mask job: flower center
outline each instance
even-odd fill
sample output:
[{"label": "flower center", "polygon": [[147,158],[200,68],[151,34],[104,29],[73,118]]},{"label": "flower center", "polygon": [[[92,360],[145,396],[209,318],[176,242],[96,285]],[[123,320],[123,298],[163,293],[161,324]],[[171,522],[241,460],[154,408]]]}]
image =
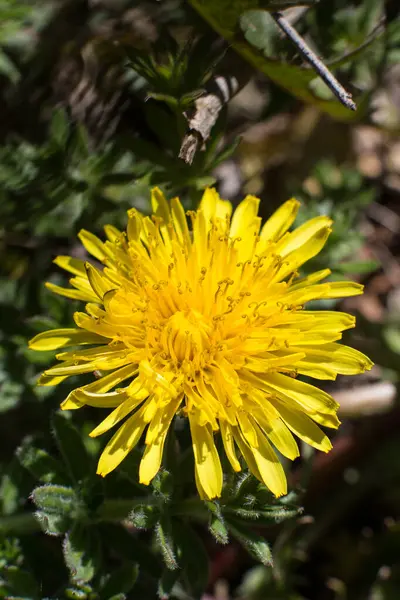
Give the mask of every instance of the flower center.
[{"label": "flower center", "polygon": [[190,310],[185,312],[177,311],[169,318],[165,324],[162,332],[160,341],[164,352],[175,362],[193,361],[206,351],[210,346],[210,334],[212,329],[205,321],[204,316],[194,310]]}]

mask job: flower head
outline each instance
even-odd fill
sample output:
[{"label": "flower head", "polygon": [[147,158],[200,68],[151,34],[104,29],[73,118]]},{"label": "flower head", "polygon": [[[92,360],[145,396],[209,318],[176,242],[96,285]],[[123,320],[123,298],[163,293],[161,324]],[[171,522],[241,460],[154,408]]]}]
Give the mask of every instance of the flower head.
[{"label": "flower head", "polygon": [[62,288],[48,282],[47,287],[59,294],[86,302],[85,311],[75,313],[76,328],[46,331],[30,341],[31,348],[42,350],[76,347],[56,356],[61,363],[45,371],[38,383],[52,386],[73,375],[97,371],[98,379],[71,392],[60,407],[74,410],[86,405],[112,410],[90,435],[95,437],[119,425],[100,457],[97,473],[104,476],[114,470],[144,435],[145,450],[140,465],[140,481],[148,485],[160,468],[165,438],[176,413],[188,417],[194,453],[196,482],[201,498],[211,498],[220,496],[223,474],[213,435],[219,431],[227,457],[235,471],[241,471],[240,454],[253,474],[277,496],[286,494],[286,477],[273,447],[291,460],[300,454],[293,433],[302,440],[326,453],[332,445],[319,426],[338,428],[337,403],[329,394],[296,378],[298,374],[325,380],[334,380],[338,374],[354,375],[372,367],[371,361],[357,350],[338,344],[343,331],[354,326],[354,317],[342,312],[302,310],[310,300],[344,297],[362,293],[362,285],[350,282],[322,282],[331,272],[327,269],[300,279],[297,270],[322,249],[330,232],[331,219],[320,215],[289,233],[300,204],[294,199],[288,201],[261,227],[257,198],[248,195],[232,214],[231,203],[221,200],[214,189],[206,189],[198,210],[189,213],[190,229],[181,203],[175,197],[169,205],[159,189],[152,190],[153,217],[145,217],[133,208],[128,212],[127,233],[106,225],[107,242],[84,230],[78,236],[89,253],[103,265],[102,270],[88,262],[65,256],[56,257],[55,263],[73,275],[70,288]]}]

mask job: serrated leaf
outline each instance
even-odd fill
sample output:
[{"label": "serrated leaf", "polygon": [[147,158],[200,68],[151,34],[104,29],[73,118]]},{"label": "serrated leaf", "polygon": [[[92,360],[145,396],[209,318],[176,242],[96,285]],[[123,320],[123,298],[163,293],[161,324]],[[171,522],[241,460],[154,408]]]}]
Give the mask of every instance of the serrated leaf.
[{"label": "serrated leaf", "polygon": [[172,496],[174,485],[173,478],[170,472],[162,468],[156,475],[152,482],[152,486],[157,496],[159,496],[164,502],[168,502]]},{"label": "serrated leaf", "polygon": [[227,519],[227,525],[229,530],[256,560],[267,566],[272,566],[273,560],[271,550],[265,539],[251,530],[248,525],[240,523],[237,519]]},{"label": "serrated leaf", "polygon": [[171,527],[169,522],[165,519],[161,519],[155,526],[155,533],[157,545],[160,550],[163,557],[165,563],[168,569],[173,570],[178,569],[178,565],[176,557],[173,538],[171,532]]},{"label": "serrated leaf", "polygon": [[295,507],[291,508],[287,508],[282,506],[270,511],[259,511],[259,517],[258,519],[260,524],[268,524],[272,522],[279,523],[297,516],[302,513],[302,509]]},{"label": "serrated leaf", "polygon": [[65,473],[58,461],[57,461],[44,450],[32,446],[32,441],[27,438],[17,450],[16,455],[23,467],[27,469],[35,478],[44,483],[66,483]]},{"label": "serrated leaf", "polygon": [[61,413],[56,413],[53,418],[53,429],[56,441],[69,472],[74,482],[79,483],[92,474],[93,470],[92,462],[83,443],[81,436],[77,429],[71,423],[66,416]]},{"label": "serrated leaf", "polygon": [[71,524],[71,520],[67,515],[63,515],[48,513],[41,511],[36,511],[34,514],[39,523],[41,528],[46,535],[56,536],[60,536],[66,533],[69,529]]},{"label": "serrated leaf", "polygon": [[149,529],[155,526],[157,522],[160,517],[160,511],[157,506],[143,505],[139,505],[128,515],[127,520],[133,524],[137,529]]},{"label": "serrated leaf", "polygon": [[104,585],[101,590],[100,597],[101,600],[107,600],[118,594],[124,594],[130,592],[135,584],[139,573],[138,565],[134,564],[125,564],[111,574]]},{"label": "serrated leaf", "polygon": [[214,515],[212,515],[209,525],[209,530],[218,543],[225,545],[229,542],[229,536],[228,531],[223,521]]},{"label": "serrated leaf", "polygon": [[66,564],[74,580],[81,582],[90,582],[99,570],[100,564],[100,547],[97,532],[93,527],[88,528],[76,523],[71,532],[67,534],[63,544],[63,553]]},{"label": "serrated leaf", "polygon": [[73,489],[69,487],[58,485],[53,485],[49,484],[35,488],[31,494],[31,498],[37,507],[42,510],[49,513],[61,515],[67,514],[68,515],[75,511],[77,504],[77,498]]}]

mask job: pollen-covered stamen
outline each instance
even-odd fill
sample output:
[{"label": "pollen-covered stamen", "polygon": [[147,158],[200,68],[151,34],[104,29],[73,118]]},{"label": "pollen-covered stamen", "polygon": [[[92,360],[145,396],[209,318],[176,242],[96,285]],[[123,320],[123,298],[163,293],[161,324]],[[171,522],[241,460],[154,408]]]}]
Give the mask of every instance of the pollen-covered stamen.
[{"label": "pollen-covered stamen", "polygon": [[174,363],[192,362],[197,360],[201,354],[210,347],[210,340],[209,335],[212,331],[211,327],[206,324],[203,317],[192,310],[186,312],[178,311],[165,323],[161,337],[161,343],[163,351],[168,354]]}]

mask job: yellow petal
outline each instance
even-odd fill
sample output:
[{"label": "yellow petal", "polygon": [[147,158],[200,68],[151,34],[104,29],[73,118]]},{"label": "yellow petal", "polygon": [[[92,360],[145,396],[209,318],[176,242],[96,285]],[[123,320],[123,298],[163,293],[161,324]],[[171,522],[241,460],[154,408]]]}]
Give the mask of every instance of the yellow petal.
[{"label": "yellow petal", "polygon": [[347,313],[336,311],[314,311],[308,310],[303,313],[303,317],[312,319],[310,326],[303,326],[304,329],[316,332],[321,331],[326,333],[340,331],[355,327],[355,317]]},{"label": "yellow petal", "polygon": [[215,217],[228,225],[232,212],[232,206],[231,202],[222,199],[218,197],[216,205]]},{"label": "yellow petal", "polygon": [[100,393],[105,393],[111,390],[111,389],[125,380],[136,375],[138,371],[137,365],[128,364],[128,365],[122,367],[104,376],[79,389],[95,394]]},{"label": "yellow petal", "polygon": [[168,224],[170,221],[170,211],[168,203],[162,191],[157,186],[151,190],[151,202],[153,214],[163,220],[164,224]]},{"label": "yellow petal", "polygon": [[327,277],[331,274],[331,269],[324,269],[313,273],[303,278],[297,280],[295,284],[290,286],[290,291],[300,289],[309,285],[317,283]]},{"label": "yellow petal", "polygon": [[115,358],[106,356],[106,358],[102,360],[101,358],[92,361],[84,362],[76,365],[77,359],[63,362],[61,366],[55,366],[45,371],[45,375],[68,376],[86,373],[98,370],[113,370],[130,363],[130,356],[119,353],[114,353],[117,355]]},{"label": "yellow petal", "polygon": [[190,246],[190,235],[186,217],[184,209],[178,198],[173,198],[171,201],[171,207],[172,219],[176,233],[178,237],[179,242],[183,245]]},{"label": "yellow petal", "polygon": [[73,299],[80,300],[87,302],[98,302],[99,300],[97,296],[93,293],[88,291],[83,291],[74,289],[64,288],[46,281],[45,286],[54,293],[63,296]]},{"label": "yellow petal", "polygon": [[57,349],[66,346],[85,344],[103,344],[108,343],[109,340],[98,335],[84,330],[71,328],[69,329],[56,329],[43,332],[37,335],[29,341],[29,347],[34,350],[39,351],[48,351]]},{"label": "yellow petal", "polygon": [[127,211],[128,217],[128,223],[127,228],[128,240],[133,242],[135,241],[139,241],[140,235],[141,230],[142,216],[137,210],[132,208]]},{"label": "yellow petal", "polygon": [[166,407],[160,408],[151,422],[147,431],[146,440],[146,449],[140,464],[139,473],[139,477],[140,483],[148,485],[160,469],[166,436],[172,420],[182,401],[184,395],[181,395],[169,403]]},{"label": "yellow petal", "polygon": [[325,364],[321,364],[319,360],[315,360],[306,358],[308,360],[302,360],[295,364],[295,369],[296,373],[317,379],[324,380],[335,380],[337,377],[337,372]]},{"label": "yellow petal", "polygon": [[91,263],[86,262],[85,265],[86,270],[88,279],[91,286],[96,295],[102,300],[105,294],[111,290],[114,287],[100,271],[90,264]]},{"label": "yellow petal", "polygon": [[331,343],[316,348],[310,347],[304,349],[306,356],[305,360],[312,364],[316,363],[327,367],[336,373],[344,375],[355,375],[371,369],[373,365],[372,361],[365,355],[359,351],[350,347],[341,344]]},{"label": "yellow petal", "polygon": [[325,427],[337,429],[341,423],[336,414],[328,414],[317,412],[312,411],[307,413],[310,418],[317,423]]},{"label": "yellow petal", "polygon": [[250,447],[256,462],[263,481],[266,485],[277,498],[287,493],[287,485],[286,476],[282,466],[279,460],[268,441],[264,433],[256,426],[258,441],[257,447]]},{"label": "yellow petal", "polygon": [[74,391],[70,392],[65,400],[61,402],[60,406],[61,410],[77,410],[83,407],[84,403],[81,402],[77,399],[76,394],[76,390],[72,390]]},{"label": "yellow petal", "polygon": [[78,233],[78,236],[86,250],[93,256],[103,263],[106,260],[109,253],[106,250],[105,245],[98,237],[91,233],[83,229]]},{"label": "yellow petal", "polygon": [[277,373],[269,373],[264,376],[258,378],[265,383],[266,391],[274,391],[278,392],[280,396],[290,398],[300,405],[303,409],[322,413],[335,414],[339,406],[337,402],[327,393],[321,390],[316,387],[285,375]]},{"label": "yellow petal", "polygon": [[[286,247],[280,251],[280,254],[285,260],[278,272],[275,280],[280,281],[295,271],[306,262],[318,254],[324,246],[331,232],[330,227],[325,227],[319,229],[303,243],[303,245],[293,250],[289,253],[284,255],[281,253],[286,251]],[[288,243],[288,247],[293,245]]]},{"label": "yellow petal", "polygon": [[129,398],[122,403],[103,420],[95,429],[90,432],[90,437],[96,437],[104,433],[113,427],[123,419],[143,401],[142,399],[133,399]]},{"label": "yellow petal", "polygon": [[292,435],[278,414],[278,418],[271,420],[266,419],[264,413],[257,411],[253,415],[255,420],[267,435],[270,440],[281,454],[292,460],[299,456],[299,450],[296,442]]},{"label": "yellow petal", "polygon": [[250,236],[254,236],[254,233],[258,233],[259,222],[258,219],[258,209],[260,200],[258,198],[249,195],[239,204],[234,213],[231,222],[230,233],[231,237],[239,236],[243,240],[247,240]]},{"label": "yellow petal", "polygon": [[305,442],[319,450],[327,452],[333,447],[329,439],[319,427],[305,414],[299,411],[293,409],[286,404],[276,400],[274,402],[283,420],[292,432]]},{"label": "yellow petal", "polygon": [[142,410],[140,409],[122,425],[107,444],[100,458],[97,470],[98,475],[105,476],[116,468],[139,441],[146,425],[142,418]]},{"label": "yellow petal", "polygon": [[105,233],[109,241],[113,243],[117,240],[121,239],[123,235],[122,232],[115,227],[111,225],[105,225],[104,228]]},{"label": "yellow petal", "polygon": [[220,497],[222,488],[223,477],[222,470],[218,454],[214,442],[211,425],[199,426],[197,420],[197,416],[190,411],[189,418],[191,433],[195,462],[195,468],[203,490],[208,499]]},{"label": "yellow petal", "polygon": [[106,393],[100,393],[102,394],[88,392],[83,388],[75,390],[74,394],[77,401],[83,404],[94,407],[107,408],[111,408],[118,407],[122,403],[126,401],[127,399],[126,393],[122,391],[117,391]]},{"label": "yellow petal", "polygon": [[68,377],[66,376],[58,376],[46,375],[44,372],[39,378],[37,384],[41,386],[53,386],[57,385],[63,381]]},{"label": "yellow petal", "polygon": [[276,241],[286,233],[293,223],[297,215],[300,204],[296,199],[292,198],[284,203],[282,206],[277,209],[264,225],[261,231],[260,238],[265,241],[267,240]]},{"label": "yellow petal", "polygon": [[219,195],[214,188],[206,188],[201,199],[198,210],[202,212],[204,216],[207,228],[208,230],[210,223],[214,220],[216,211],[217,202],[220,198]]},{"label": "yellow petal", "polygon": [[364,289],[364,285],[353,282],[343,281],[338,281],[336,282],[329,282],[329,291],[326,292],[323,297],[326,298],[341,298],[358,295],[362,294]]},{"label": "yellow petal", "polygon": [[262,482],[263,480],[254,457],[252,451],[246,442],[239,428],[232,426],[231,429],[235,441],[248,467],[251,472],[258,480]]},{"label": "yellow petal", "polygon": [[68,256],[58,256],[53,262],[65,270],[75,275],[80,276],[86,277],[86,272],[83,260],[75,258]]},{"label": "yellow petal", "polygon": [[306,244],[320,232],[323,230],[327,230],[332,224],[332,219],[325,216],[318,216],[304,223],[283,239],[281,243],[277,246],[276,250],[282,257],[286,257],[292,252],[301,250]]},{"label": "yellow petal", "polygon": [[[91,317],[85,313],[81,312],[76,312],[73,314],[76,325],[81,328],[103,336],[112,339],[117,333],[115,325],[109,325]],[[95,300],[99,301],[98,296]]]},{"label": "yellow petal", "polygon": [[256,428],[255,427],[251,420],[248,416],[244,411],[238,411],[237,416],[237,420],[241,430],[244,438],[249,445],[255,447],[258,445]]},{"label": "yellow petal", "polygon": [[234,445],[234,437],[230,425],[223,420],[221,420],[220,423],[221,435],[225,451],[229,461],[234,471],[239,472],[241,468],[239,461],[237,458]]}]

